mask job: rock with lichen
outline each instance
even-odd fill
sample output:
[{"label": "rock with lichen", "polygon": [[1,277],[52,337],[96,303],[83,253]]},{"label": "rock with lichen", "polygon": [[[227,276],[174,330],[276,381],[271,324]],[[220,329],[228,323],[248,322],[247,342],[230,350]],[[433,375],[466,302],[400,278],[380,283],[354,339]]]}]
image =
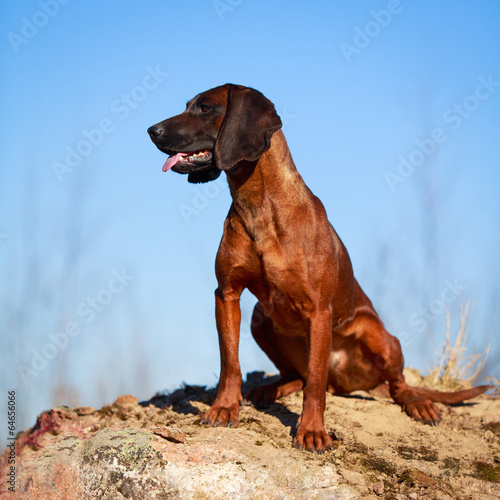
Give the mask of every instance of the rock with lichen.
[{"label": "rock with lichen", "polygon": [[[186,386],[170,394],[160,394],[141,404],[132,396],[121,396],[112,404],[99,409],[58,407],[41,414],[33,427],[21,433],[16,439],[15,492],[9,492],[5,479],[9,470],[8,449],[0,458],[0,497],[31,500],[58,499],[302,499],[406,498],[500,498],[500,459],[499,424],[500,404],[497,398],[484,396],[472,402],[451,408],[442,406],[443,421],[438,428],[425,426],[408,418],[391,400],[359,392],[347,398],[327,395],[326,428],[334,439],[334,450],[318,455],[292,448],[292,438],[301,409],[301,393],[293,394],[281,399],[263,412],[247,405],[241,408],[239,429],[200,427],[200,417],[214,399],[215,391],[193,386]],[[250,384],[263,382],[264,374],[252,374]]]}]

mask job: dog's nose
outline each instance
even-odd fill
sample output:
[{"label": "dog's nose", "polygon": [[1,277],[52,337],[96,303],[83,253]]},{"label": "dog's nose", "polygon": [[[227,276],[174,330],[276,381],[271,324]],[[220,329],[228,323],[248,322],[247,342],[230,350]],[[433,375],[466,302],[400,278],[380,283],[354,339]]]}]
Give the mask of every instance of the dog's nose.
[{"label": "dog's nose", "polygon": [[150,127],[149,126],[148,131],[149,135],[153,138],[155,138],[159,137],[162,133],[163,130],[158,125],[154,125]]}]

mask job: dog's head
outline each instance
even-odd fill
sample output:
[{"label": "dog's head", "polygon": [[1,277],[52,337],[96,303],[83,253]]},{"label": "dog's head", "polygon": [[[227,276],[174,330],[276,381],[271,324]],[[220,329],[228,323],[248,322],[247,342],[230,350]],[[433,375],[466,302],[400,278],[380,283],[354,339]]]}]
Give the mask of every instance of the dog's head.
[{"label": "dog's head", "polygon": [[162,171],[171,169],[176,172],[189,174],[188,181],[194,183],[207,182],[217,178],[222,170],[227,171],[243,160],[252,161],[257,160],[270,146],[272,134],[283,125],[273,105],[261,92],[251,88],[231,84],[227,84],[199,94],[188,102],[184,112],[150,127],[148,132],[152,140],[161,151],[169,155]]}]

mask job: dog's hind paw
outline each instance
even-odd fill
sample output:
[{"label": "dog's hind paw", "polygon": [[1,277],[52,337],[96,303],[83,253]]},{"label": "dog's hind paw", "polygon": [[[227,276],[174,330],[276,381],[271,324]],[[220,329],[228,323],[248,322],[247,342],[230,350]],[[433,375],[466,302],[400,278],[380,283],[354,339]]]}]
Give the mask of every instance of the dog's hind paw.
[{"label": "dog's hind paw", "polygon": [[403,406],[404,411],[412,418],[415,420],[431,426],[437,426],[441,421],[441,413],[437,406],[431,401],[427,399],[422,399],[409,402]]},{"label": "dog's hind paw", "polygon": [[301,390],[304,384],[302,380],[295,377],[291,378],[283,377],[276,382],[251,388],[246,395],[245,399],[252,402],[257,408],[267,408],[279,398]]}]

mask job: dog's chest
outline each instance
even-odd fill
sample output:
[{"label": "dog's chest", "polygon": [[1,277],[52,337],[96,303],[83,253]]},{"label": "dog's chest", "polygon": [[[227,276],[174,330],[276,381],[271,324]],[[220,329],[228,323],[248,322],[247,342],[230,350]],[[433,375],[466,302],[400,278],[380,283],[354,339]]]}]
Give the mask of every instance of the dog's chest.
[{"label": "dog's chest", "polygon": [[317,292],[311,288],[309,280],[303,278],[309,274],[306,259],[299,259],[295,256],[284,256],[282,250],[277,252],[270,251],[260,252],[256,255],[259,261],[259,267],[254,269],[252,279],[248,286],[249,290],[254,294],[262,305],[267,316],[271,318],[276,328],[288,335],[303,335],[305,331],[304,327],[307,323],[309,317],[315,306]]}]

